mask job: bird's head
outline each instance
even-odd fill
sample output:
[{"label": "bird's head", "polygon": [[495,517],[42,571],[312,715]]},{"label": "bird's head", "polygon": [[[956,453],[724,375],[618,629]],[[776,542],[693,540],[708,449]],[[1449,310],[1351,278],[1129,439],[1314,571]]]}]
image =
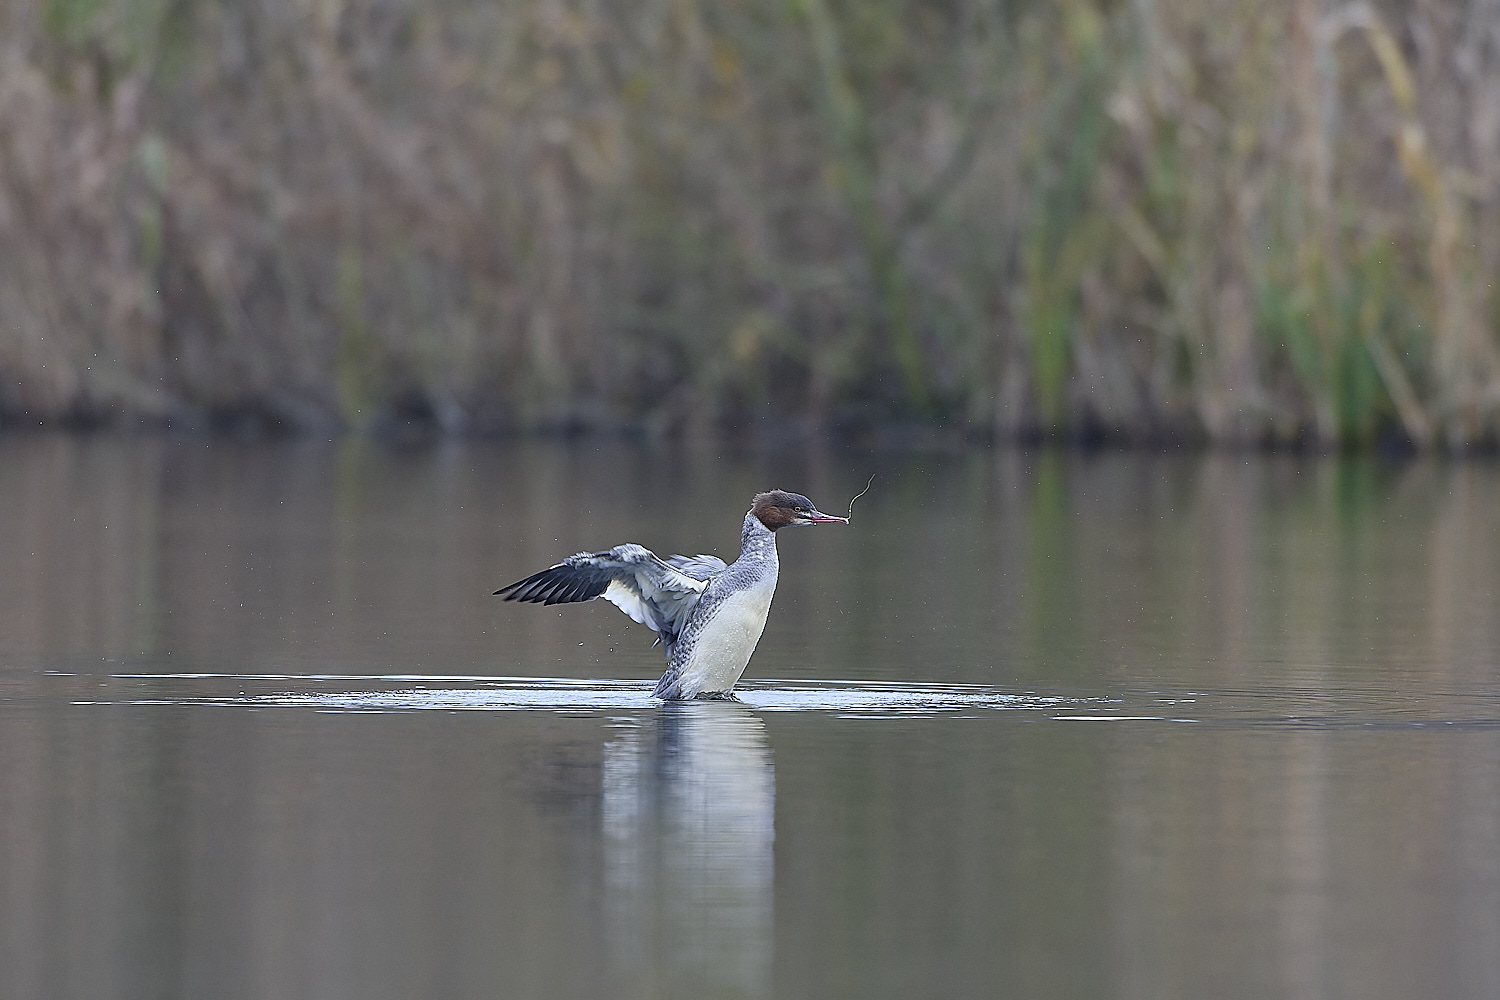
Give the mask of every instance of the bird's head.
[{"label": "bird's head", "polygon": [[777,490],[756,494],[750,511],[772,532],[789,525],[800,525],[824,523],[849,523],[846,517],[826,515],[818,511],[812,501],[803,495]]}]

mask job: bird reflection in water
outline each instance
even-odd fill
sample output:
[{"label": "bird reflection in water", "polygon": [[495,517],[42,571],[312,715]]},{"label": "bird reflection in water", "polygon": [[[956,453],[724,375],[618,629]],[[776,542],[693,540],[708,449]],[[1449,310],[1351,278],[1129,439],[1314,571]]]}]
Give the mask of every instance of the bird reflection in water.
[{"label": "bird reflection in water", "polygon": [[744,706],[728,702],[685,702],[666,705],[639,728],[626,731],[604,746],[603,815],[609,938],[620,995],[659,996],[675,995],[766,997],[771,995],[774,858],[774,772],[764,722]]}]

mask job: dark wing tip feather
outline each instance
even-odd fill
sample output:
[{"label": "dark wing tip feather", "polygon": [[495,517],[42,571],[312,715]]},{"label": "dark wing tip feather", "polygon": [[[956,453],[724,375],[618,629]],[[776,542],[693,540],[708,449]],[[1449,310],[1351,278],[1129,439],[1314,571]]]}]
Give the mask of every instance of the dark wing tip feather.
[{"label": "dark wing tip feather", "polygon": [[582,602],[598,597],[607,589],[611,579],[610,574],[596,569],[564,562],[534,574],[494,592],[494,596],[504,595],[505,599],[547,605]]}]

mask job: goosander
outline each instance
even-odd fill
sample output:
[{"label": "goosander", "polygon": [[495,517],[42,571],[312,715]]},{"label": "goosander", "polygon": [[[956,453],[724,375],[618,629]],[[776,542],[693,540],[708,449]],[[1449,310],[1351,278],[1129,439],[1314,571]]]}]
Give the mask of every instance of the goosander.
[{"label": "goosander", "polygon": [[713,555],[659,557],[639,544],[627,543],[602,552],[583,552],[494,592],[506,599],[550,605],[587,601],[602,596],[635,620],[658,633],[669,664],[653,693],[660,699],[728,698],[746,666],[764,629],[778,576],[775,531],[791,525],[848,523],[848,518],[823,514],[803,495],[775,490],[756,495],[743,523],[740,555],[732,565]]}]

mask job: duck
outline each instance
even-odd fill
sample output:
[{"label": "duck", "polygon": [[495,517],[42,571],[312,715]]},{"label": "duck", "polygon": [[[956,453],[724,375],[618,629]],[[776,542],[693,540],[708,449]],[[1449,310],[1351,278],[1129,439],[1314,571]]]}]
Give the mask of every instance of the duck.
[{"label": "duck", "polygon": [[714,555],[673,555],[664,559],[639,544],[626,543],[601,552],[582,552],[493,592],[507,600],[549,605],[584,602],[602,597],[656,633],[669,663],[652,694],[666,702],[696,699],[734,699],[733,689],[743,674],[765,628],[779,573],[775,533],[785,527],[840,523],[848,525],[849,518],[821,513],[807,496],[777,489],[756,494],[742,524],[740,556],[730,565]]}]

